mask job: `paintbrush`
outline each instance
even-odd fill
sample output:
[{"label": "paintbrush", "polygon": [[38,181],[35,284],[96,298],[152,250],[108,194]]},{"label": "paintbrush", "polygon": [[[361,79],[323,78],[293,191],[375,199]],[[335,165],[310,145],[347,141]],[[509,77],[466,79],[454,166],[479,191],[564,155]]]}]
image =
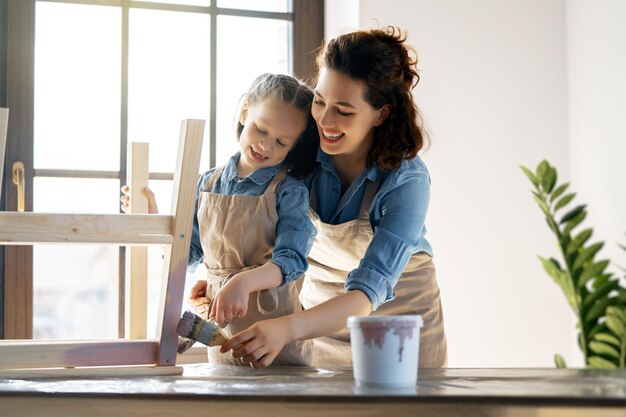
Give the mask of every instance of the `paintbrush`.
[{"label": "paintbrush", "polygon": [[196,341],[204,344],[208,346],[216,346],[221,345],[226,342],[228,338],[217,324],[211,321],[206,320],[190,311],[185,311],[179,321],[176,329],[179,336],[177,348],[177,352],[181,354],[188,350]]}]

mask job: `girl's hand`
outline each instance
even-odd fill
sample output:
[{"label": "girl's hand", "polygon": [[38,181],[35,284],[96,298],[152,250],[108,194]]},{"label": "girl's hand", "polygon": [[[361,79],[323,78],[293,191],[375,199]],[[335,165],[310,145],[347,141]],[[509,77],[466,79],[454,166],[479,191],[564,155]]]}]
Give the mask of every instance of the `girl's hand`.
[{"label": "girl's hand", "polygon": [[289,322],[290,316],[284,316],[274,319],[265,320],[257,322],[248,328],[235,335],[228,341],[222,345],[220,350],[223,354],[232,349],[232,353],[235,358],[240,358],[243,363],[249,364],[255,369],[268,367],[274,360],[278,354],[287,343],[291,342],[291,338],[289,330]]},{"label": "girl's hand", "polygon": [[[148,198],[148,214],[158,214],[158,209],[154,193],[147,186],[143,190],[144,195]],[[131,196],[129,195],[130,191],[128,184],[121,187],[121,191],[123,194],[120,198],[121,203],[121,208],[124,213],[128,213],[130,206]]]},{"label": "girl's hand", "polygon": [[217,324],[221,324],[224,320],[229,321],[236,317],[244,317],[247,313],[248,304],[250,292],[245,283],[245,276],[237,274],[229,280],[226,283],[217,293],[208,318],[214,318]]},{"label": "girl's hand", "polygon": [[206,294],[207,286],[207,280],[198,280],[191,289],[188,299],[188,304],[191,306],[194,313],[206,320],[208,317],[208,312],[211,300]]}]

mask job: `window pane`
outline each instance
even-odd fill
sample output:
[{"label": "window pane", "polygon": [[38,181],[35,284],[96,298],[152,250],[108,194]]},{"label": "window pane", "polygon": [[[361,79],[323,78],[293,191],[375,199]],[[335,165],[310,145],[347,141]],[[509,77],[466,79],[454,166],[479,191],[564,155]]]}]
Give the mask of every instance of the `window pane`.
[{"label": "window pane", "polygon": [[291,0],[218,0],[217,5],[222,8],[244,9],[261,11],[280,12],[291,12]]},{"label": "window pane", "polygon": [[[290,73],[290,43],[291,23],[286,21],[266,19],[226,16],[218,16],[217,25],[217,106],[216,111],[217,149],[216,162],[218,166],[224,164],[230,156],[240,149],[234,132],[234,123],[239,99],[257,76],[265,72],[282,73]],[[246,31],[241,31],[242,27],[246,27]]]},{"label": "window pane", "polygon": [[33,245],[33,339],[85,339],[116,338],[118,334],[117,314],[118,292],[118,250],[117,246],[82,245],[78,246],[46,245]]},{"label": "window pane", "polygon": [[121,16],[120,9],[116,7],[93,6],[37,2],[36,37],[34,144],[34,168],[109,170],[119,170],[120,94],[120,28]]},{"label": "window pane", "polygon": [[[119,262],[118,247],[110,245],[33,245],[33,337],[37,339],[61,339],[116,338],[118,333],[117,317]],[[34,178],[34,212],[96,213],[119,213],[119,181],[105,179]]]},{"label": "window pane", "polygon": [[49,178],[35,177],[33,187],[33,211],[51,213],[118,213],[120,208],[120,182],[116,179],[94,179],[72,178]]},{"label": "window pane", "polygon": [[211,0],[149,0],[150,2],[155,3],[165,3],[172,4],[185,5],[202,6],[206,6],[206,7],[210,6]]},{"label": "window pane", "polygon": [[[191,118],[208,120],[209,110],[209,55],[210,16],[203,14],[130,9],[129,87],[129,141],[146,142],[150,144],[150,172],[174,172],[181,120]],[[203,146],[203,155],[208,155],[208,122],[205,128],[205,141],[207,145]],[[208,156],[203,156],[202,161],[208,161]]]}]

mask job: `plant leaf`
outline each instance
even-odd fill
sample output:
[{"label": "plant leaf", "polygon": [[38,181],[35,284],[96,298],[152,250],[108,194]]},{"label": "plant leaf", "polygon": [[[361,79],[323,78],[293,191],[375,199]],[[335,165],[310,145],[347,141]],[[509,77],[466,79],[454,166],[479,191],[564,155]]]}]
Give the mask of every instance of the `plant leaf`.
[{"label": "plant leaf", "polygon": [[558,236],[560,233],[558,226],[551,216],[546,216],[546,220],[548,225],[553,232],[554,234]]},{"label": "plant leaf", "polygon": [[564,228],[562,233],[565,235],[569,234],[571,231],[573,229],[584,220],[587,214],[588,213],[584,210],[580,212],[573,219],[569,220]]},{"label": "plant leaf", "polygon": [[595,340],[611,344],[618,347],[621,347],[621,343],[619,339],[618,339],[612,335],[605,333],[599,333],[594,336]]},{"label": "plant leaf", "polygon": [[557,172],[555,168],[551,167],[549,167],[547,171],[545,173],[542,179],[542,188],[543,188],[545,192],[549,194],[552,190],[557,180]]},{"label": "plant leaf", "polygon": [[605,343],[596,341],[591,341],[589,344],[590,349],[594,352],[601,355],[606,355],[617,359],[621,358],[619,352],[613,347]]},{"label": "plant leaf", "polygon": [[568,212],[561,218],[560,223],[561,224],[563,224],[573,219],[577,216],[585,209],[586,205],[582,204],[577,206],[573,209]]},{"label": "plant leaf", "polygon": [[531,182],[536,188],[539,188],[540,183],[536,176],[527,167],[520,165],[520,168]]},{"label": "plant leaf", "polygon": [[535,174],[540,183],[542,183],[543,179],[546,174],[550,169],[550,164],[546,161],[548,160],[542,160],[538,165],[536,169],[536,173]]},{"label": "plant leaf", "polygon": [[553,279],[557,285],[561,288],[569,303],[573,307],[576,305],[575,292],[568,274],[561,267],[557,260],[553,258],[547,259],[538,256],[545,270]]},{"label": "plant leaf", "polygon": [[620,319],[622,323],[626,325],[626,311],[619,308],[620,307],[613,306],[609,306],[606,311],[607,315],[611,315],[616,317]]},{"label": "plant leaf", "polygon": [[621,320],[614,316],[608,315],[605,322],[607,326],[618,338],[622,339],[626,338],[626,326],[621,321]]},{"label": "plant leaf", "polygon": [[576,195],[576,193],[570,193],[561,198],[556,204],[554,208],[555,212],[566,205],[574,199]]},{"label": "plant leaf", "polygon": [[588,296],[583,299],[583,308],[587,308],[593,303],[600,298],[606,297],[609,293],[619,287],[619,280],[608,280],[599,287],[592,292],[590,292]]},{"label": "plant leaf", "polygon": [[577,269],[577,268],[582,266],[587,260],[591,260],[600,249],[604,246],[604,242],[598,242],[586,248],[581,251],[573,265],[573,269]]},{"label": "plant leaf", "polygon": [[568,368],[567,367],[565,360],[560,354],[556,353],[554,356],[555,366],[560,369]]},{"label": "plant leaf", "polygon": [[578,288],[584,287],[589,280],[601,274],[608,265],[610,260],[603,260],[592,264],[585,268],[582,273],[577,283]]},{"label": "plant leaf", "polygon": [[552,203],[567,189],[570,184],[568,183],[564,183],[555,189],[553,193],[552,193],[550,197],[549,202]]},{"label": "plant leaf", "polygon": [[586,242],[593,234],[593,229],[589,228],[582,231],[575,237],[571,241],[567,247],[567,253],[570,254],[577,252]]},{"label": "plant leaf", "polygon": [[546,216],[551,216],[550,210],[549,209],[547,205],[541,198],[536,195],[533,195],[533,197],[542,210]]},{"label": "plant leaf", "polygon": [[588,358],[588,363],[590,367],[597,368],[617,368],[616,364],[598,356],[592,356]]},{"label": "plant leaf", "polygon": [[591,307],[589,311],[584,317],[585,323],[588,323],[599,318],[605,313],[606,309],[610,304],[610,299],[606,298],[601,298]]}]

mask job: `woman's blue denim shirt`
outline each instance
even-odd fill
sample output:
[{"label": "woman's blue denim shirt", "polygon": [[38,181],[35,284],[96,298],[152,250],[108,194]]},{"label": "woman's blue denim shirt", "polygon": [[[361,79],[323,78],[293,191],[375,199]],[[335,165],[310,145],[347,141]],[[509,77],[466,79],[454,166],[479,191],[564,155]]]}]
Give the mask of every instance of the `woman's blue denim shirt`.
[{"label": "woman's blue denim shirt", "polygon": [[[286,176],[277,188],[276,206],[278,217],[276,227],[276,237],[271,262],[280,267],[283,275],[283,284],[297,279],[305,272],[308,267],[307,257],[312,245],[313,239],[316,233],[315,229],[307,214],[309,203],[309,192],[304,184],[290,176]],[[263,194],[273,178],[282,169],[280,165],[262,168],[243,178],[238,178],[236,166],[240,156],[239,152],[230,158],[225,167],[223,172],[211,191],[215,193],[229,195],[248,195],[257,196]],[[203,251],[200,241],[198,219],[198,199],[206,184],[216,169],[212,168],[201,176],[198,182],[190,252],[188,264],[193,271],[203,259]]]},{"label": "woman's blue denim shirt", "polygon": [[352,183],[342,196],[340,192],[342,186],[330,156],[319,149],[317,157],[317,163],[314,179],[318,205],[316,210],[323,222],[331,224],[341,224],[358,218],[367,183],[379,180],[379,188],[370,206],[369,217],[374,234],[373,238],[357,268],[349,272],[345,284],[346,291],[358,289],[365,293],[371,301],[373,310],[382,304],[395,298],[393,290],[411,255],[420,252],[425,252],[432,256],[432,248],[425,237],[426,231],[425,222],[430,196],[430,178],[427,168],[419,156],[411,160],[404,160],[398,170],[385,171],[374,167],[364,170]]}]

